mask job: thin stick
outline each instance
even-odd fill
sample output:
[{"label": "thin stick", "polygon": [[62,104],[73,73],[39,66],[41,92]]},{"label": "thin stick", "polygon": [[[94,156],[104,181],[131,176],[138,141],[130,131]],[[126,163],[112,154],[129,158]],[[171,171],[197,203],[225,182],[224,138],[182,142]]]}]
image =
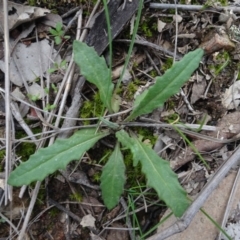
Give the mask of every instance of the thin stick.
[{"label": "thin stick", "polygon": [[98,0],[94,7],[94,8],[91,13],[85,27],[85,29],[84,29],[80,38],[80,41],[83,41],[86,37],[88,31],[87,28],[89,27],[92,20],[101,2],[101,0]]},{"label": "thin stick", "polygon": [[[59,124],[61,119],[61,116],[63,112],[66,102],[68,94],[71,88],[73,78],[75,67],[74,59],[73,58],[73,54],[72,56],[71,63],[73,60],[73,63],[71,69],[69,73],[65,87],[65,90],[62,99],[59,109],[58,113],[58,117],[57,118],[54,126],[57,127],[58,127]],[[82,11],[81,9],[77,12],[76,17],[78,17],[78,29],[81,29],[82,21]],[[76,40],[79,40],[80,36],[80,30],[78,30],[77,33]],[[54,137],[53,136],[50,140],[51,143],[54,139]]]},{"label": "thin stick", "polygon": [[24,130],[25,132],[32,141],[34,143],[37,145],[35,141],[37,140],[32,131],[26,123],[22,117],[19,111],[18,107],[16,103],[12,102],[11,105],[12,112],[15,118]]},{"label": "thin stick", "polygon": [[0,217],[10,225],[18,235],[19,231],[18,230],[12,222],[0,212]]},{"label": "thin stick", "polygon": [[[133,233],[133,229],[130,217],[128,216],[126,216],[126,224],[128,228],[129,235],[131,240],[134,240],[135,237]],[[120,200],[120,202],[124,210],[124,212],[128,212],[128,207],[123,197],[121,197]],[[106,227],[105,229],[107,229]],[[118,228],[117,230],[119,230]],[[138,231],[138,228],[137,229]]]},{"label": "thin stick", "polygon": [[49,199],[49,203],[52,204],[60,210],[64,212],[72,218],[77,222],[80,223],[82,219],[75,214],[64,207],[57,202],[50,198]]},{"label": "thin stick", "polygon": [[[225,209],[225,211],[221,226],[222,229],[225,229],[225,226],[227,222],[229,215],[230,210],[231,210],[234,198],[235,196],[236,198],[236,192],[239,188],[240,170],[240,168],[238,168],[238,171],[234,181],[234,183],[229,197],[227,205]],[[222,232],[220,231],[219,235],[217,239],[217,240],[221,240],[222,238]]]},{"label": "thin stick", "polygon": [[61,14],[61,18],[66,18],[72,14],[80,10],[81,7],[79,6],[77,7],[76,7],[70,10],[62,15]]},{"label": "thin stick", "polygon": [[[206,7],[202,5],[190,5],[178,4],[177,6],[178,10],[196,11],[201,11],[206,10]],[[168,4],[154,3],[150,3],[150,8],[159,9],[175,9],[175,4]],[[219,11],[223,11],[227,10],[228,11],[232,11],[236,13],[240,13],[240,7],[232,6],[223,7],[217,6],[218,7],[207,8],[209,9],[213,9]]]},{"label": "thin stick", "polygon": [[[161,51],[165,54],[173,57],[174,55],[174,53],[158,45],[145,40],[135,40],[134,43],[135,44],[146,46],[155,49],[153,50]],[[123,42],[130,43],[131,41],[132,40],[124,39],[118,39],[113,41],[118,42]],[[178,60],[179,60],[183,57],[182,56],[178,54],[179,55],[175,55],[175,59]]]},{"label": "thin stick", "polygon": [[36,201],[37,197],[41,184],[42,183],[38,181],[36,184],[34,189],[33,192],[31,199],[30,204],[28,208],[26,216],[24,220],[24,222],[19,235],[18,240],[23,240],[24,238],[25,232],[29,222],[32,212],[33,209]]},{"label": "thin stick", "polygon": [[174,0],[175,10],[175,32],[176,30],[175,39],[174,54],[173,60],[173,64],[175,63],[176,59],[175,60],[177,52],[178,34],[178,23],[177,16],[178,14],[177,9],[178,11],[177,7],[177,3],[176,0]]},{"label": "thin stick", "polygon": [[[5,0],[3,1],[4,15],[4,32],[5,60],[5,106],[6,122],[5,120],[6,128],[6,156],[5,171],[5,175],[6,179],[8,179],[10,170],[11,162],[12,145],[11,144],[11,117],[10,100],[11,102],[10,93],[10,77],[9,79],[10,73],[10,57],[9,36],[8,15],[8,2],[9,1]],[[7,181],[5,183],[5,205],[7,205],[8,198],[9,192]]]}]

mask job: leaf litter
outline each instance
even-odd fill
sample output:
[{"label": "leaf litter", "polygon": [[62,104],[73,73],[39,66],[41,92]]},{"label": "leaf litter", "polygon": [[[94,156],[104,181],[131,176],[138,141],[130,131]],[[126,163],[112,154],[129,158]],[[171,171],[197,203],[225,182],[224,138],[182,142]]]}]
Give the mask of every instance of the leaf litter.
[{"label": "leaf litter", "polygon": [[[204,170],[202,176],[198,175],[192,183],[189,179],[183,184],[194,187],[188,189],[189,194],[195,189],[194,195],[200,191],[203,184],[199,187],[199,177],[203,183],[210,181],[205,175],[211,175],[220,164],[222,158],[217,154],[219,147],[228,145],[229,153],[235,147],[230,141],[232,137],[239,133],[238,124],[234,119],[240,119],[237,112],[229,114],[227,109],[236,109],[239,104],[236,85],[231,87],[232,71],[227,67],[217,74],[206,66],[215,61],[211,46],[218,46],[213,50],[222,52],[233,48],[233,43],[227,39],[224,43],[215,32],[211,33],[207,27],[213,24],[219,25],[216,19],[217,13],[202,12],[201,14],[180,12],[178,16],[172,15],[169,22],[162,12],[152,16],[145,13],[145,18],[152,20],[157,29],[140,29],[141,36],[149,41],[164,47],[167,51],[174,52],[175,36],[179,36],[177,45],[180,55],[195,49],[201,44],[206,47],[208,55],[203,58],[203,64],[191,80],[184,86],[183,91],[187,97],[191,96],[189,102],[177,93],[171,100],[167,101],[162,111],[148,115],[148,118],[163,122],[175,120],[179,117],[181,122],[188,123],[199,123],[200,128],[207,124],[217,126],[217,131],[206,135],[209,141],[194,139],[203,137],[190,132],[185,132],[199,151],[203,152],[212,170]],[[28,100],[27,91],[36,86],[30,94],[35,96],[39,95],[38,101],[50,97],[55,98],[54,89],[48,89],[52,95],[48,95],[41,82],[43,78],[45,82],[50,77],[46,70],[51,67],[51,63],[56,62],[60,65],[62,54],[56,56],[59,49],[52,48],[48,40],[44,38],[49,34],[43,34],[44,39],[40,39],[39,43],[30,40],[30,46],[16,38],[12,42],[18,41],[13,52],[13,58],[18,51],[17,59],[11,59],[11,80],[14,88],[21,87],[21,97],[18,93],[20,99],[24,95]],[[167,69],[167,57],[163,54],[146,47],[141,47],[141,40],[135,54],[141,52],[145,48],[144,52],[148,57],[134,66],[134,56],[132,58],[132,68],[127,70],[128,76],[126,80],[127,86],[123,90],[127,96],[130,92],[128,87],[131,82],[135,83],[138,78],[137,91],[139,86],[143,86],[149,81],[150,77],[155,75],[156,68],[162,73]],[[192,170],[191,177],[202,171],[203,164],[198,161],[190,147],[186,147],[184,141],[177,141],[177,147],[172,148],[165,143],[160,152],[164,159],[170,159],[170,163],[173,168],[177,163],[178,173]],[[83,162],[81,167],[87,172],[87,177],[98,183],[97,177],[99,170],[95,160],[96,156],[91,153]],[[20,16],[25,13],[39,13],[37,17],[46,15],[49,11],[45,9],[31,8],[24,9],[23,5],[15,6]],[[60,187],[59,183],[54,186],[55,195],[51,195],[58,201],[65,201],[67,196],[60,193],[61,188],[64,193],[70,190]],[[24,25],[14,13],[11,17],[10,30]],[[114,44],[116,48],[114,52],[115,62],[121,56],[126,46]],[[171,139],[171,132],[155,126],[153,130],[155,135],[165,134]],[[98,190],[92,190],[89,184],[88,196],[98,199]],[[131,106],[132,102],[131,98],[122,98],[122,106]],[[215,142],[209,137],[228,139],[229,143],[223,142]],[[191,155],[191,161],[197,161],[201,168],[194,168],[192,163],[187,164]],[[110,239],[115,230],[113,230],[108,234],[106,229],[103,239]],[[205,114],[212,117],[201,126]],[[143,228],[148,224],[145,217],[141,218]],[[80,234],[80,226],[70,234]],[[124,228],[125,221],[113,226]],[[148,206],[148,212],[157,212],[154,208]],[[232,67],[239,58],[235,53]],[[84,92],[85,98],[91,97],[88,90]],[[35,25],[31,31],[21,38],[27,38],[35,28]],[[90,174],[89,166],[93,165],[94,174]],[[47,23],[52,27],[57,26],[53,19],[51,23]],[[151,217],[152,224],[157,223],[158,219]],[[0,25],[2,26],[3,15],[0,11]],[[35,108],[44,108],[41,104],[37,102]],[[226,99],[223,103],[224,109],[221,104],[222,95]],[[25,21],[34,22],[35,16]],[[175,24],[178,24],[178,32],[175,32]],[[57,239],[56,233],[52,231],[52,236]],[[213,37],[204,40],[204,35]],[[78,184],[74,188],[81,192]],[[20,34],[24,33],[25,29],[20,29]],[[177,161],[184,158],[184,163]],[[192,104],[194,112],[189,108]],[[65,112],[70,107],[66,105]],[[42,24],[46,20],[42,17]],[[29,89],[22,89],[28,85]],[[229,117],[223,118],[226,113]],[[1,69],[4,73],[3,63]],[[90,234],[97,236],[96,232]],[[40,29],[38,24],[35,29]],[[114,67],[119,67],[117,63]],[[39,64],[41,61],[41,69]],[[132,74],[132,78],[128,74]]]}]

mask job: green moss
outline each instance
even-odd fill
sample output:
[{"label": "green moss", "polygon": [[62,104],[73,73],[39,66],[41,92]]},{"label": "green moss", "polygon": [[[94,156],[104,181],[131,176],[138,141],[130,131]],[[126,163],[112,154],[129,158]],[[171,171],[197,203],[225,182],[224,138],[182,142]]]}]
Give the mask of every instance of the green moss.
[{"label": "green moss", "polygon": [[216,59],[221,62],[225,62],[228,58],[229,60],[229,53],[227,51],[223,51],[221,52],[217,55]]},{"label": "green moss", "polygon": [[228,0],[221,0],[218,2],[220,2],[222,6],[228,6]]},{"label": "green moss", "polygon": [[238,75],[237,79],[239,82],[240,76],[240,63],[238,63],[235,69],[237,69],[238,73]]},{"label": "green moss", "polygon": [[132,69],[134,70],[134,69],[138,68],[139,64],[138,65],[137,61],[134,61],[132,65]]},{"label": "green moss", "polygon": [[122,153],[123,153],[124,161],[126,168],[127,184],[127,188],[129,188],[133,187],[138,186],[139,182],[141,184],[145,184],[145,177],[143,173],[141,171],[141,166],[139,162],[137,166],[133,166],[133,159],[132,154],[130,150],[123,150]]},{"label": "green moss", "polygon": [[5,157],[6,153],[7,152],[3,149],[4,150],[0,150],[0,172],[2,172],[4,170],[3,165],[4,164],[1,164]]},{"label": "green moss", "polygon": [[142,142],[150,140],[148,141],[150,141],[150,145],[153,146],[155,143],[157,139],[157,137],[153,135],[153,134],[152,130],[148,128],[138,127],[134,129],[136,130],[135,131],[141,140]]},{"label": "green moss", "polygon": [[[146,185],[146,181],[145,176],[142,172],[141,169],[141,165],[139,162],[137,166],[133,166],[133,157],[131,151],[127,149],[128,150],[122,150],[124,161],[126,168],[127,184],[127,188],[130,188],[138,186],[139,184],[142,185]],[[149,143],[145,143],[147,144],[151,147],[155,144],[157,137],[153,135],[153,133],[151,130],[151,129],[139,127],[137,127],[133,129],[134,131],[137,135],[139,139],[143,142],[150,141]]]},{"label": "green moss", "polygon": [[54,218],[55,217],[61,212],[57,209],[59,208],[54,207],[50,209],[49,212],[50,217]]},{"label": "green moss", "polygon": [[[16,153],[20,158],[21,156],[21,160],[24,161],[28,160],[31,155],[35,153],[36,147],[37,146],[33,143],[23,142],[19,144],[16,149]],[[20,139],[23,138],[27,136],[25,132],[23,131],[17,131],[16,134],[16,139]],[[41,131],[40,127],[32,130],[34,134],[35,133],[40,133]]]},{"label": "green moss", "polygon": [[73,194],[70,194],[70,199],[73,201],[82,202],[83,198],[83,196],[79,193],[77,192]]},{"label": "green moss", "polygon": [[21,160],[24,161],[28,160],[31,155],[34,154],[36,149],[36,145],[31,143],[21,143],[21,145],[17,147],[17,152],[16,150],[17,155],[21,157]]},{"label": "green moss", "polygon": [[153,78],[157,77],[158,75],[157,71],[155,70],[151,70],[149,73],[149,75]]},{"label": "green moss", "polygon": [[100,183],[101,173],[100,172],[96,172],[92,177],[93,182],[96,183]]},{"label": "green moss", "polygon": [[106,164],[109,158],[113,151],[112,149],[108,148],[107,148],[103,150],[103,156],[99,161],[98,163],[104,165]]},{"label": "green moss", "polygon": [[5,150],[0,150],[0,161],[4,159],[6,152]]},{"label": "green moss", "polygon": [[157,32],[157,28],[156,19],[148,17],[143,17],[145,18],[142,18],[140,23],[139,28],[138,30],[140,35],[144,35],[146,37],[153,37]]},{"label": "green moss", "polygon": [[27,3],[28,1],[28,5],[32,6],[36,6],[37,2],[36,4],[36,0],[28,0]]},{"label": "green moss", "polygon": [[1,173],[4,169],[3,168],[3,162],[5,158],[6,154],[6,151],[4,150],[0,150],[0,171]]},{"label": "green moss", "polygon": [[[102,116],[103,110],[104,110],[104,106],[100,98],[100,94],[98,93],[97,93],[93,95],[93,100],[86,100],[83,104],[82,108],[80,110],[80,118],[87,118],[98,117]],[[91,122],[86,120],[87,121],[83,121],[85,125],[89,124]]]},{"label": "green moss", "polygon": [[175,102],[170,99],[167,101],[168,106],[168,110],[174,110],[176,106]]},{"label": "green moss", "polygon": [[[168,12],[168,14],[175,14],[175,9],[169,9]],[[171,21],[172,23],[172,20]]]},{"label": "green moss", "polygon": [[219,53],[216,58],[213,64],[209,64],[208,67],[209,70],[216,76],[223,70],[227,67],[230,62],[230,57],[228,52],[227,51],[223,51]]},{"label": "green moss", "polygon": [[167,23],[172,23],[172,17],[170,16],[168,17],[162,17],[161,20],[162,22]]},{"label": "green moss", "polygon": [[138,87],[132,80],[127,86],[127,90],[125,98],[128,100],[133,100],[134,95],[138,89]]},{"label": "green moss", "polygon": [[137,91],[138,90],[140,85],[144,85],[145,83],[144,81],[144,83],[139,80],[140,79],[134,79],[134,81],[131,81],[127,86],[125,92],[124,99],[131,100],[133,100],[134,96],[134,95]]},{"label": "green moss", "polygon": [[152,37],[153,35],[152,31],[151,31],[150,27],[149,27],[147,22],[143,22],[140,27],[140,28],[143,33],[145,37]]},{"label": "green moss", "polygon": [[165,62],[161,67],[161,71],[165,72],[167,70],[172,67],[173,63],[173,59],[171,58],[167,58]]},{"label": "green moss", "polygon": [[[45,183],[43,182],[40,187],[37,198],[36,203],[38,206],[43,206],[45,203],[46,196],[46,192]],[[31,183],[30,186],[33,190],[35,187],[35,183]]]},{"label": "green moss", "polygon": [[122,86],[120,86],[120,87],[116,89],[116,93],[117,95],[121,95],[123,92],[124,91]]}]

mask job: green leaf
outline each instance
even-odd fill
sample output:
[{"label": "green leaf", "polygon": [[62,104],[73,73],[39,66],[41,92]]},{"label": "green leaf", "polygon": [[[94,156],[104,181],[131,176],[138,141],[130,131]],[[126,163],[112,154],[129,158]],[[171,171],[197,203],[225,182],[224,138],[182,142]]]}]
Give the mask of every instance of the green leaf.
[{"label": "green leaf", "polygon": [[65,61],[64,59],[62,62],[61,60],[60,66],[61,68],[65,68],[67,63],[66,59]]},{"label": "green leaf", "polygon": [[54,68],[51,68],[47,70],[49,72],[47,73],[52,73],[56,71],[58,69]]},{"label": "green leaf", "polygon": [[166,204],[172,210],[176,217],[181,217],[189,205],[189,202],[186,193],[179,183],[176,174],[171,170],[169,162],[159,157],[156,152],[140,141],[136,138],[131,137],[123,130],[116,132],[116,136],[121,143],[125,146],[130,149],[133,155],[133,163],[135,167],[140,160],[142,167],[142,171],[146,176],[147,180],[147,184],[155,189],[158,195]]},{"label": "green leaf", "polygon": [[62,30],[58,32],[59,37],[60,36],[63,36],[64,34],[64,30],[63,32]]},{"label": "green leaf", "polygon": [[58,22],[56,25],[56,27],[55,27],[58,32],[60,32],[62,29],[62,23]]},{"label": "green leaf", "polygon": [[125,182],[125,167],[122,154],[119,147],[119,143],[117,143],[114,150],[105,166],[104,166],[101,177],[101,184],[100,186],[102,191],[102,195],[104,202],[104,203],[108,209],[111,209],[117,205],[120,197],[123,192],[123,190]]},{"label": "green leaf", "polygon": [[55,43],[58,45],[61,44],[62,40],[61,37],[57,36],[55,36],[54,39],[55,39]]},{"label": "green leaf", "polygon": [[57,139],[54,144],[46,148],[39,149],[36,153],[31,156],[28,161],[20,164],[10,175],[8,182],[10,185],[17,186],[27,185],[34,181],[42,181],[45,177],[59,169],[65,169],[68,163],[74,160],[79,160],[82,155],[89,149],[100,139],[109,134],[102,132],[95,133],[97,129],[85,129],[83,130],[77,131],[74,135],[67,139]]},{"label": "green leaf", "polygon": [[81,73],[88,81],[96,85],[99,90],[101,100],[106,108],[111,112],[113,112],[112,110],[111,101],[113,89],[114,86],[111,80],[110,76],[110,70],[107,66],[105,61],[103,57],[99,57],[94,48],[87,46],[85,43],[81,42],[75,40],[73,44],[74,59],[78,66],[80,67]]},{"label": "green leaf", "polygon": [[154,85],[137,97],[134,103],[133,110],[129,116],[125,121],[129,121],[143,114],[146,114],[151,112],[155,109],[163,105],[166,100],[170,97],[178,92],[179,90],[190,77],[192,73],[196,70],[199,64],[204,53],[203,49],[197,49],[197,50],[190,52],[183,57],[181,61],[177,62],[169,69],[166,72],[163,76],[157,77]]},{"label": "green leaf", "polygon": [[113,92],[112,101],[112,108],[115,113],[117,113],[119,111],[121,102],[121,98],[118,94],[114,93]]},{"label": "green leaf", "polygon": [[57,36],[58,36],[58,32],[54,29],[50,29],[49,31],[52,35]]}]

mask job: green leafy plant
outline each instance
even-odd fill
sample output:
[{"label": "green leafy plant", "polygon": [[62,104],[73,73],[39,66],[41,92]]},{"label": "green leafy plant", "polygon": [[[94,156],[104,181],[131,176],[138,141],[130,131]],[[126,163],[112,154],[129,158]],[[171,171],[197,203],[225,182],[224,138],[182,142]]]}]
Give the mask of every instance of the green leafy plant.
[{"label": "green leafy plant", "polygon": [[51,106],[51,104],[47,104],[45,108],[43,109],[46,111],[52,110],[56,108],[56,105],[52,104]]},{"label": "green leafy plant", "polygon": [[52,68],[48,69],[48,72],[51,73],[59,71],[62,72],[60,71],[66,70],[67,66],[67,64],[66,60],[63,60],[59,63],[56,62],[54,63]]},{"label": "green leafy plant", "polygon": [[51,28],[49,31],[54,37],[55,43],[58,45],[62,43],[62,41],[70,38],[70,36],[64,36],[64,30],[61,28],[63,27],[62,23],[58,22],[56,25],[55,29]]},{"label": "green leafy plant", "polygon": [[34,102],[40,100],[41,98],[40,94],[37,95],[27,94],[28,98]]},{"label": "green leafy plant", "polygon": [[[104,131],[91,128],[77,131],[70,139],[56,140],[54,144],[48,147],[38,150],[27,162],[23,163],[12,172],[8,180],[9,184],[15,186],[27,185],[34,181],[40,181],[50,174],[59,169],[64,169],[70,161],[77,160],[99,140],[110,133],[115,132],[116,140],[115,148],[104,167],[102,171],[101,180],[101,184],[102,196],[105,204],[110,210],[117,204],[122,193],[125,182],[125,167],[121,150],[121,145],[130,150],[133,156],[133,165],[135,168],[140,162],[142,171],[145,175],[147,180],[147,184],[155,189],[158,195],[172,210],[175,215],[180,217],[189,205],[189,201],[186,193],[178,182],[177,175],[170,169],[169,162],[159,157],[150,147],[145,144],[130,131],[129,133],[125,130],[120,130],[120,123],[115,123],[100,117],[100,120],[110,129]],[[125,121],[129,121],[143,114],[149,113],[163,104],[169,97],[178,92],[181,86],[187,81],[198,66],[204,52],[202,49],[198,49],[185,55],[181,61],[177,62],[162,76],[156,78],[155,84],[138,96],[134,102],[132,111]],[[82,74],[90,82],[96,85],[99,91],[100,99],[109,112],[113,112],[114,96],[113,90],[114,86],[110,78],[110,70],[107,66],[103,58],[98,56],[94,49],[81,42],[75,41],[73,46],[75,61],[79,66]]]}]

